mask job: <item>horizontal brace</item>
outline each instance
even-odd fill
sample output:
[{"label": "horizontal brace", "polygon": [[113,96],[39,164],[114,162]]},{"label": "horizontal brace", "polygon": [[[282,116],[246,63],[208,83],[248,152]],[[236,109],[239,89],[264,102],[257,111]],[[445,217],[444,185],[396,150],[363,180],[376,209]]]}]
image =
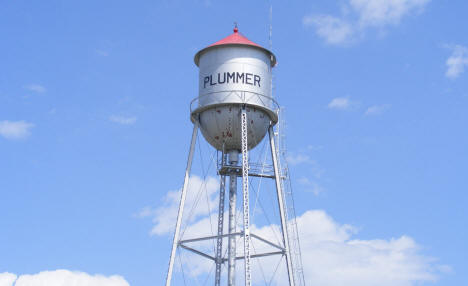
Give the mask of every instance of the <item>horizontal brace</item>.
[{"label": "horizontal brace", "polygon": [[220,236],[216,235],[215,236],[211,236],[196,238],[183,240],[179,241],[179,245],[181,245],[184,243],[188,243],[200,241],[214,239],[220,237],[225,237],[238,235],[242,235],[242,233],[240,232],[235,232],[237,233],[228,234],[224,234]]},{"label": "horizontal brace", "polygon": [[263,242],[280,250],[285,251],[285,248],[275,244],[259,236],[252,233],[251,232],[251,236]]},{"label": "horizontal brace", "polygon": [[217,260],[213,257],[209,255],[197,250],[190,247],[184,246],[186,245],[179,244],[180,246],[181,247],[185,249],[195,253],[199,255],[214,261],[215,261]]},{"label": "horizontal brace", "polygon": [[274,178],[276,177],[274,175],[260,174],[254,173],[250,173],[247,175],[254,177],[269,178],[273,179]]},{"label": "horizontal brace", "polygon": [[[250,256],[252,258],[256,258],[269,256],[276,255],[283,255],[286,253],[283,251],[279,251],[275,252],[271,252],[259,254],[255,254]],[[240,256],[236,257],[236,260],[240,260],[244,259],[244,256]],[[225,258],[224,257],[223,262],[227,261],[227,258]]]},{"label": "horizontal brace", "polygon": [[[179,246],[187,250],[213,261],[217,261],[215,260],[217,259],[207,254],[193,248],[187,246],[182,243],[191,242],[193,242],[216,238],[218,237],[216,236],[210,236],[208,237],[207,237],[192,239],[181,241],[179,242]],[[272,243],[254,234],[251,234],[251,236],[276,248],[280,249],[282,251],[264,253],[251,255],[250,257],[253,258],[263,257],[275,255],[283,255],[285,252],[284,248],[283,248]],[[243,232],[232,233],[231,235],[243,235]],[[244,256],[240,256],[235,258],[237,259],[235,260],[240,260],[244,259]],[[221,260],[223,263],[227,261],[229,259],[225,258]],[[229,234],[225,234],[220,237],[225,237],[229,236]]]},{"label": "horizontal brace", "polygon": [[[268,178],[272,179],[276,177],[273,175],[265,174],[261,173],[257,173],[249,172],[248,175],[250,177],[255,177]],[[218,173],[220,175],[235,175],[238,177],[242,177],[242,173],[237,171],[233,171],[219,170]]]}]

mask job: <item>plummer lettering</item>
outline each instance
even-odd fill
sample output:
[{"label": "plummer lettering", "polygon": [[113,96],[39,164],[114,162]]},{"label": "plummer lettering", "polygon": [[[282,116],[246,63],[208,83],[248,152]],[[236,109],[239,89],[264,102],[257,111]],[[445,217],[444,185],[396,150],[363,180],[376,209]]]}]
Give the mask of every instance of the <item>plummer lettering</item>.
[{"label": "plummer lettering", "polygon": [[220,73],[210,75],[204,77],[204,89],[208,86],[212,86],[220,84],[239,83],[251,85],[261,87],[261,77],[258,75],[250,73],[228,72]]}]

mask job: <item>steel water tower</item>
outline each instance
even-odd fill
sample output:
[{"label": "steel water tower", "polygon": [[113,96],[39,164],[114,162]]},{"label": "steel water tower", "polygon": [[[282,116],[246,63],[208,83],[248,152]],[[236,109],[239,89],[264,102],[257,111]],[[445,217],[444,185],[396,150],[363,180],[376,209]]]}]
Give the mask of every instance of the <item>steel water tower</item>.
[{"label": "steel water tower", "polygon": [[[194,124],[184,183],[181,193],[180,202],[166,282],[166,286],[171,285],[176,251],[180,246],[213,261],[215,265],[214,281],[216,286],[220,285],[223,263],[227,266],[227,286],[236,286],[236,261],[244,260],[244,272],[243,279],[246,285],[251,286],[252,276],[251,258],[273,255],[283,255],[285,259],[289,285],[304,285],[295,217],[288,216],[288,208],[284,188],[283,175],[280,170],[278,151],[274,128],[278,121],[279,108],[272,94],[272,69],[276,64],[276,57],[271,51],[251,41],[239,33],[236,25],[233,34],[201,50],[195,55],[194,62],[199,68],[199,95],[191,104],[191,120]],[[198,130],[202,133],[205,140],[221,154],[222,159],[217,170],[220,180],[218,219],[217,235],[206,237],[198,237],[187,240],[180,240],[180,230]],[[280,221],[282,240],[281,245],[267,240],[250,231],[249,189],[249,177],[260,177],[269,178],[275,181],[277,204]],[[272,171],[270,175],[263,172],[256,172],[249,161],[249,150],[253,149],[263,140],[268,132],[271,153]],[[215,256],[211,256],[185,245],[188,241],[216,240]],[[277,251],[257,254],[251,254],[251,239],[258,239],[276,248]],[[236,208],[238,192],[242,195],[242,231],[236,231]],[[236,256],[236,240],[239,236],[243,241],[243,257]],[[224,230],[224,212],[226,208],[228,212],[228,229]],[[223,256],[223,238],[228,238],[227,254]],[[225,195],[228,177],[228,197]],[[238,180],[241,184],[238,191]],[[224,207],[227,199],[228,206]]]}]

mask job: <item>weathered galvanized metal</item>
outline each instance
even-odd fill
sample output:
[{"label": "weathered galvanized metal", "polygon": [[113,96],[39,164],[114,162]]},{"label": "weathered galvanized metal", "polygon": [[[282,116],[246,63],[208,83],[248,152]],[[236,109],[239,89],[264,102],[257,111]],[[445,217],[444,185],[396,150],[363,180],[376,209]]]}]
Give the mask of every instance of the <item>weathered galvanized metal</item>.
[{"label": "weathered galvanized metal", "polygon": [[278,119],[277,112],[277,106],[271,94],[271,72],[276,62],[274,54],[244,37],[235,29],[232,35],[198,52],[195,57],[195,62],[199,68],[199,97],[192,102],[192,121],[199,117],[202,134],[210,144],[218,150],[241,150],[241,108],[245,106],[249,125],[248,135],[249,149],[254,148],[264,137],[271,122],[276,123]]}]

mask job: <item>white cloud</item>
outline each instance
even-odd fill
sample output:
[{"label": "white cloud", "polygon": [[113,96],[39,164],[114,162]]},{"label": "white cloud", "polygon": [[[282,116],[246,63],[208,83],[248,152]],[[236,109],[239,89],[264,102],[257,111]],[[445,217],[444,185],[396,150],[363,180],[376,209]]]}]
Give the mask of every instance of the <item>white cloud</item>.
[{"label": "white cloud", "polygon": [[307,150],[312,151],[318,151],[324,149],[324,146],[320,145],[308,145],[307,148]]},{"label": "white cloud", "polygon": [[67,286],[71,285],[76,286],[129,286],[129,283],[122,277],[118,275],[107,276],[99,275],[91,275],[83,272],[64,270],[57,270],[53,271],[44,271],[37,274],[29,275],[20,275],[17,279],[17,276],[13,274],[7,273],[0,274],[0,286],[45,286],[43,285],[52,286]]},{"label": "white cloud", "polygon": [[[204,181],[200,176],[192,175],[189,179],[187,194],[181,228],[181,238],[185,239],[196,237],[213,235],[217,230],[217,220],[219,181],[213,177],[207,177]],[[164,235],[173,234],[179,206],[181,189],[167,192],[164,198],[161,206],[155,208],[147,207],[143,208],[137,215],[137,217],[151,217],[154,224],[149,235]],[[208,260],[195,254],[185,251],[179,258],[192,263],[187,264],[185,268],[185,273],[192,277],[196,277],[207,273],[211,270],[212,263]],[[213,240],[191,243],[190,246],[208,253],[213,252]],[[225,229],[227,229],[227,216],[225,220]]]},{"label": "white cloud", "polygon": [[300,232],[302,255],[306,278],[310,284],[327,286],[344,285],[356,285],[365,286],[369,285],[394,286],[403,286],[418,285],[422,282],[428,281],[435,282],[440,274],[435,270],[436,266],[432,258],[420,254],[420,248],[412,238],[404,235],[398,238],[361,240],[352,237],[357,233],[356,228],[348,225],[342,225],[336,222],[322,210],[307,211],[297,219]]},{"label": "white cloud", "polygon": [[[295,166],[303,164],[305,164],[309,165],[310,169],[310,170],[314,176],[314,177],[319,178],[323,175],[324,171],[319,165],[317,161],[310,158],[310,156],[304,153],[300,152],[298,153],[292,152],[286,156],[286,160],[289,165],[291,166]],[[309,148],[306,150],[315,150],[313,149]]]},{"label": "white cloud", "polygon": [[359,19],[359,25],[362,27],[374,26],[379,27],[387,25],[398,25],[403,17],[411,13],[420,11],[428,4],[430,0],[349,0],[350,5],[358,15]]},{"label": "white cloud", "polygon": [[131,117],[117,116],[113,115],[109,117],[109,120],[112,122],[124,125],[131,125],[135,123],[136,123],[137,119],[136,117]]},{"label": "white cloud", "polygon": [[351,102],[349,98],[345,97],[337,97],[339,98],[335,98],[328,104],[328,108],[332,109],[341,110],[346,110],[350,108],[351,106]]},{"label": "white cloud", "polygon": [[332,44],[338,44],[345,43],[350,41],[354,35],[354,30],[351,24],[346,21],[345,20],[328,15],[318,15],[316,16],[307,16],[303,18],[303,24],[306,26],[313,26],[316,28],[316,32],[320,37],[324,38],[327,43]]},{"label": "white cloud", "polygon": [[447,70],[445,74],[447,78],[453,79],[457,78],[460,74],[464,72],[465,66],[468,66],[468,48],[460,45],[455,45],[452,49],[452,53],[450,57],[448,58],[446,62]]},{"label": "white cloud", "polygon": [[305,190],[311,192],[316,196],[317,196],[325,191],[326,190],[317,183],[318,182],[312,181],[306,177],[302,177],[298,179],[298,183],[308,188]]},{"label": "white cloud", "polygon": [[298,165],[304,163],[309,163],[311,160],[309,156],[304,154],[297,154],[295,155],[289,155],[286,157],[287,163],[293,166]]},{"label": "white cloud", "polygon": [[108,57],[109,55],[109,53],[107,51],[98,49],[97,48],[96,52],[99,56]]},{"label": "white cloud", "polygon": [[0,286],[12,286],[15,281],[16,281],[17,277],[17,275],[11,273],[5,272],[4,273],[0,273]]},{"label": "white cloud", "polygon": [[[324,210],[309,210],[297,218],[305,278],[309,285],[336,286],[346,285],[351,286],[408,286],[419,285],[425,282],[436,282],[442,273],[451,272],[450,266],[437,264],[436,259],[432,258],[421,253],[421,248],[411,237],[404,235],[394,238],[380,238],[364,240],[357,238],[358,229],[352,225],[336,223]],[[208,187],[207,192],[210,202],[204,205],[197,205],[196,214],[198,221],[193,221],[188,228],[184,238],[211,235],[213,226],[209,219],[216,219],[216,208],[211,206],[209,211],[207,206],[216,204],[217,197],[214,197],[217,186],[217,182],[213,177],[204,182]],[[178,192],[171,191],[167,194],[165,205],[152,212],[155,218],[154,234],[163,235],[172,233],[175,219],[175,215],[167,216],[165,212],[173,212],[178,206]],[[211,273],[212,269],[212,262],[202,257],[187,251],[181,251],[181,262],[184,266],[186,278],[195,280]],[[274,257],[261,258],[262,268],[261,270],[257,259],[252,259],[252,268],[254,283],[261,283],[264,274],[270,278],[280,258]],[[253,224],[251,228],[251,232],[276,243],[279,239],[279,227],[276,223],[260,226]],[[214,249],[213,241],[197,242],[195,248],[213,255]],[[203,181],[198,177],[191,177],[192,190],[187,193],[194,193],[190,199],[192,205],[197,193],[196,186],[203,186]],[[283,285],[286,280],[284,265],[279,268],[272,285]],[[254,252],[259,253],[267,250],[269,246],[254,239],[252,243]],[[241,238],[238,242],[238,255],[242,255],[243,244]],[[242,262],[237,268],[241,278]],[[170,221],[170,228],[161,227]],[[144,215],[149,215],[148,210],[143,210]],[[238,229],[242,227],[238,218]]]},{"label": "white cloud", "polygon": [[382,114],[386,111],[391,107],[389,104],[384,104],[380,105],[375,105],[371,106],[365,111],[365,115],[378,115]]},{"label": "white cloud", "polygon": [[3,120],[5,121],[0,121],[0,135],[7,139],[23,139],[29,136],[30,134],[30,130],[34,125],[34,124],[26,122],[27,121],[13,121]]},{"label": "white cloud", "polygon": [[[309,173],[308,177],[302,176],[297,181],[301,186],[305,187],[304,191],[310,192],[316,195],[318,195],[326,190],[322,187],[320,182],[325,172],[325,171],[316,160],[311,159],[311,157],[306,153],[313,151],[321,150],[324,146],[318,146],[308,145],[305,149],[298,152],[291,152],[286,156],[286,160],[289,166],[294,167],[300,165],[300,171]],[[313,178],[312,180],[309,178]]]},{"label": "white cloud", "polygon": [[[209,177],[205,180],[195,175],[190,177],[188,186],[183,224],[191,223],[202,216],[206,216],[209,214],[209,210],[213,211],[217,209],[217,192],[219,189],[219,181],[213,177]],[[137,215],[140,217],[153,217],[154,226],[151,231],[151,235],[161,235],[171,233],[174,231],[175,223],[177,216],[180,198],[181,189],[173,191],[169,191],[166,195],[162,206],[155,208],[146,207]]]},{"label": "white cloud", "polygon": [[36,92],[37,93],[44,93],[46,92],[46,88],[44,86],[37,84],[30,84],[25,86],[24,87],[24,88],[30,91]]},{"label": "white cloud", "polygon": [[381,29],[387,26],[399,24],[402,18],[414,12],[421,12],[431,0],[349,0],[344,6],[340,17],[329,15],[308,15],[303,18],[303,25],[307,27],[311,26],[315,27],[317,35],[322,38],[329,44],[339,45],[355,41],[358,35],[363,35],[367,29],[372,27]]}]

